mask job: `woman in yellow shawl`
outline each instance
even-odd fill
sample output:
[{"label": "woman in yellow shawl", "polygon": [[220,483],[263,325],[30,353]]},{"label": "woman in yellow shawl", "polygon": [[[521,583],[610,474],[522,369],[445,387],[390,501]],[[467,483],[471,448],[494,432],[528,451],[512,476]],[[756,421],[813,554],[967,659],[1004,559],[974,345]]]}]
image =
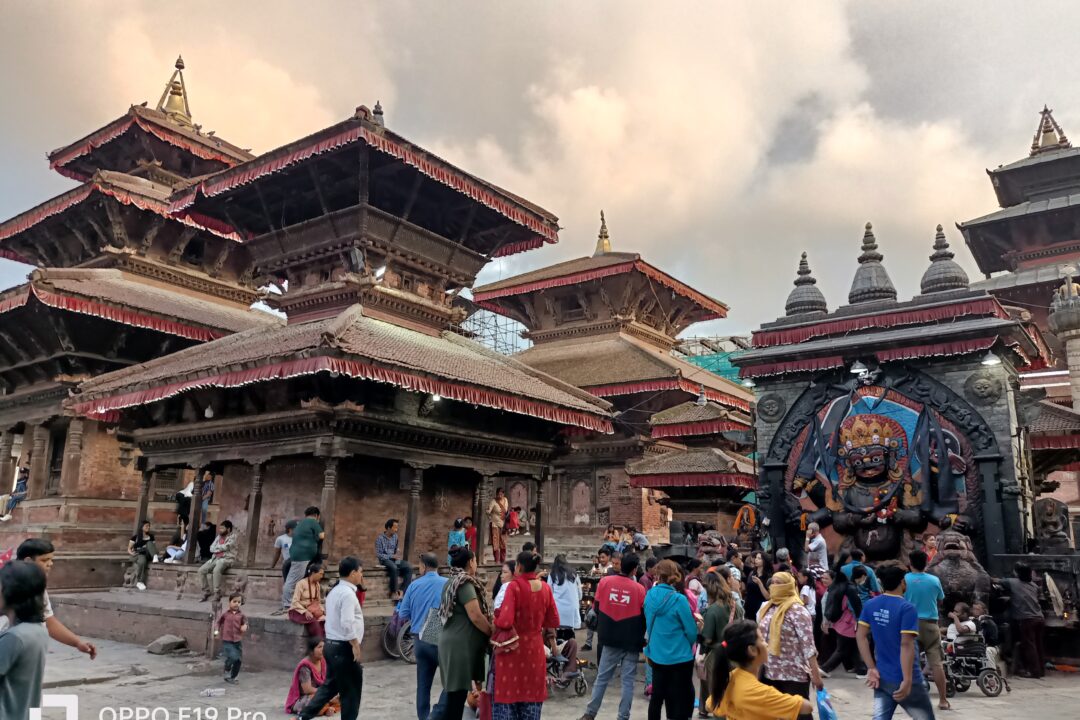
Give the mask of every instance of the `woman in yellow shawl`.
[{"label": "woman in yellow shawl", "polygon": [[[757,619],[760,631],[768,647],[768,655],[762,675],[762,681],[783,692],[809,698],[811,683],[816,689],[823,686],[817,662],[817,653],[813,632],[813,616],[802,603],[794,577],[788,572],[777,572],[771,578],[769,588],[770,597],[760,608]],[[809,720],[810,715],[798,716]]]}]

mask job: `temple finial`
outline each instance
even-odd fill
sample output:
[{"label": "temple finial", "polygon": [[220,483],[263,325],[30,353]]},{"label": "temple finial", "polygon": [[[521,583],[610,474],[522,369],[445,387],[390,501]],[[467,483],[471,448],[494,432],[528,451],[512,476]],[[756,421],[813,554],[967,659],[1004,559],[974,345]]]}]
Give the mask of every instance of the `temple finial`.
[{"label": "temple finial", "polygon": [[185,66],[182,56],[178,56],[174,66],[175,70],[167,83],[156,107],[158,111],[165,113],[169,118],[178,124],[190,127],[192,126],[192,119],[185,82],[183,76]]},{"label": "temple finial", "polygon": [[966,290],[969,286],[969,279],[966,272],[953,259],[955,255],[950,249],[941,224],[937,224],[935,240],[933,247],[934,252],[929,257],[931,264],[924,273],[921,280],[921,290],[923,294],[956,290]]},{"label": "temple finial", "polygon": [[610,253],[612,249],[604,212],[602,209],[600,213],[601,223],[596,248],[594,252],[594,256]]},{"label": "temple finial", "polygon": [[1061,127],[1054,118],[1051,110],[1046,104],[1040,112],[1040,120],[1033,138],[1030,155],[1034,156],[1040,153],[1061,149],[1070,148],[1071,144]]},{"label": "temple finial", "polygon": [[826,314],[828,310],[826,301],[822,293],[816,286],[816,280],[812,275],[807,258],[807,253],[803,252],[798,266],[797,277],[794,282],[795,287],[788,296],[785,306],[785,316],[808,314]]},{"label": "temple finial", "polygon": [[862,241],[862,253],[858,259],[859,265],[849,293],[849,300],[850,304],[880,300],[896,300],[897,293],[884,267],[881,263],[883,256],[879,251],[871,222],[867,222],[864,229],[864,235]]},{"label": "temple finial", "polygon": [[384,112],[380,101],[377,101],[372,111],[373,121],[380,126],[385,126],[384,116]]}]

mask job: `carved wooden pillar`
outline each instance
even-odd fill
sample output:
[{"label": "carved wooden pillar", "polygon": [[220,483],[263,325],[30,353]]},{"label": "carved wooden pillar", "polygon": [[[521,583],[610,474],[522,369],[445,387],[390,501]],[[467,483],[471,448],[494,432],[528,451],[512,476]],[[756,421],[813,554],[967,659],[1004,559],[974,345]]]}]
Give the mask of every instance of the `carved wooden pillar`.
[{"label": "carved wooden pillar", "polygon": [[550,468],[545,467],[537,480],[536,503],[536,521],[534,533],[535,537],[536,551],[543,558],[545,535],[544,531],[545,521],[545,488],[551,473]]},{"label": "carved wooden pillar", "polygon": [[141,475],[134,528],[132,533],[137,536],[141,531],[141,527],[148,515],[148,505],[151,492],[151,484],[153,475],[153,471],[149,469],[143,469]]},{"label": "carved wooden pillar", "polygon": [[339,459],[335,457],[325,458],[324,481],[320,503],[321,517],[325,535],[323,547],[323,553],[328,556],[332,554],[336,503],[337,482]]},{"label": "carved wooden pillar", "polygon": [[262,489],[263,485],[263,464],[255,461],[252,465],[252,477],[245,536],[247,545],[246,554],[246,565],[251,568],[255,564],[259,530],[261,518]]},{"label": "carved wooden pillar", "polygon": [[474,552],[478,564],[482,564],[484,551],[489,540],[489,524],[487,516],[487,509],[492,499],[493,475],[483,474],[480,481],[479,492],[480,496],[479,501],[480,508],[479,516],[473,521],[477,528],[477,547]]},{"label": "carved wooden pillar", "polygon": [[196,534],[201,529],[202,519],[202,494],[204,470],[200,467],[196,472],[196,476],[194,480],[190,522],[188,529],[188,548],[185,557],[186,563],[194,563],[197,557],[198,549],[198,544],[196,540]]},{"label": "carved wooden pillar", "polygon": [[[477,481],[474,490],[471,516],[473,521],[473,525],[478,531],[480,520],[480,516],[482,512],[481,505],[481,499],[483,478],[481,476]],[[476,548],[471,549],[475,552]]]},{"label": "carved wooden pillar", "polygon": [[69,497],[77,495],[80,472],[84,424],[83,418],[73,418],[70,422],[68,429],[61,471],[60,488],[60,496]]},{"label": "carved wooden pillar", "polygon": [[28,486],[28,499],[38,499],[44,496],[47,481],[48,467],[47,449],[49,436],[49,429],[46,424],[42,423],[32,426],[32,443],[30,472]]},{"label": "carved wooden pillar", "polygon": [[403,553],[402,557],[406,562],[413,563],[417,528],[419,517],[420,495],[423,483],[423,473],[430,465],[418,463],[407,463],[412,470],[409,500],[407,513]]},{"label": "carved wooden pillar", "polygon": [[[13,444],[14,440],[14,433],[9,429],[4,431],[0,438],[0,488],[9,488],[13,487],[14,479],[14,461],[12,457]],[[6,507],[0,510],[6,513]]]}]

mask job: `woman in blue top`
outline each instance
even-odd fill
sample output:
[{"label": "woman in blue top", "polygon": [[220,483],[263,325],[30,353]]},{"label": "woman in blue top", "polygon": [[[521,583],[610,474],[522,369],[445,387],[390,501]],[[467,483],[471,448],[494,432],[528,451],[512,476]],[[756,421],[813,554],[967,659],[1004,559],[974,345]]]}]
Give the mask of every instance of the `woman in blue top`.
[{"label": "woman in blue top", "polygon": [[447,563],[450,564],[453,552],[457,548],[467,547],[467,543],[464,526],[464,521],[460,518],[454,519],[453,528],[448,534],[448,558]]},{"label": "woman in blue top", "polygon": [[661,707],[666,707],[667,718],[671,720],[687,720],[692,716],[695,694],[693,684],[694,658],[693,648],[700,628],[691,611],[689,602],[684,594],[676,590],[674,586],[682,575],[677,564],[670,560],[663,560],[652,570],[657,583],[647,593],[644,605],[647,641],[644,653],[653,670],[653,693],[649,703],[648,720],[661,720]]}]

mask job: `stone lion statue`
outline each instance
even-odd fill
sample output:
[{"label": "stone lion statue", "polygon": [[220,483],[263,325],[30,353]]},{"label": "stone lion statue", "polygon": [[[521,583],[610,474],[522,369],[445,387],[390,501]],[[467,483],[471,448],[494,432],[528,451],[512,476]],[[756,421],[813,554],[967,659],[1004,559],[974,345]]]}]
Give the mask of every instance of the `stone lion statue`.
[{"label": "stone lion statue", "polygon": [[961,601],[969,603],[976,601],[989,602],[992,584],[991,577],[978,561],[974,553],[971,540],[968,536],[955,530],[948,529],[940,532],[937,537],[938,552],[927,568],[927,572],[936,576],[941,582],[945,594],[944,609],[950,611],[955,603]]}]

